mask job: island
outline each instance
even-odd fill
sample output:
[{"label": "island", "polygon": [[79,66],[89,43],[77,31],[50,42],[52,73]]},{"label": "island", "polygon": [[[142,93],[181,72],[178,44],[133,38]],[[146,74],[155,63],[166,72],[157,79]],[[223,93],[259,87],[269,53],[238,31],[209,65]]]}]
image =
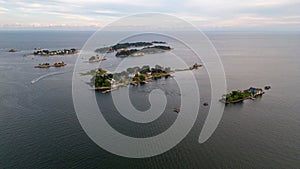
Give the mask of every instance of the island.
[{"label": "island", "polygon": [[100,57],[97,55],[98,56],[94,56],[90,57],[88,61],[85,62],[93,63],[103,61],[107,59],[104,57]]},{"label": "island", "polygon": [[44,63],[40,64],[36,66],[33,67],[35,68],[50,68],[52,66],[48,63]]},{"label": "island", "polygon": [[11,49],[7,52],[13,52],[11,53],[18,52],[18,50],[16,49]]},{"label": "island", "polygon": [[43,63],[36,66],[33,68],[45,68],[56,67],[60,67],[65,66],[67,65],[63,62],[60,62],[58,61],[56,62],[52,65],[51,65],[48,63]]},{"label": "island", "polygon": [[152,54],[161,53],[172,50],[172,48],[168,46],[152,46],[150,47],[145,47],[141,49],[134,49],[126,50],[122,50],[118,52],[117,52],[115,56],[117,57],[121,57],[136,56],[143,56],[147,54]]},{"label": "island", "polygon": [[116,52],[115,56],[118,57],[137,56],[142,56],[147,54],[151,54],[160,53],[172,50],[173,49],[169,46],[166,46],[167,43],[162,41],[154,41],[150,42],[143,42],[123,43],[119,43],[115,45],[107,47],[100,48],[95,50],[96,53],[111,53]]},{"label": "island", "polygon": [[223,95],[222,99],[220,101],[226,104],[234,103],[238,103],[242,102],[247,99],[251,99],[253,100],[257,97],[263,95],[265,92],[260,88],[250,87],[250,88],[243,91],[238,90],[236,91],[232,91],[231,93]]},{"label": "island", "polygon": [[141,67],[136,66],[136,67],[127,68],[126,70],[118,73],[110,73],[107,71],[101,68],[94,70],[92,70],[86,73],[82,73],[81,75],[90,75],[94,76],[91,79],[90,83],[89,83],[93,90],[99,90],[103,92],[101,93],[107,93],[117,89],[122,86],[133,85],[143,85],[154,80],[160,79],[163,78],[167,79],[168,78],[174,73],[178,71],[188,71],[192,70],[197,69],[199,68],[201,64],[195,63],[194,65],[189,68],[183,69],[171,70],[171,68],[169,67],[163,67],[159,65],[155,65],[157,66],[151,68],[149,65],[145,65]]},{"label": "island", "polygon": [[46,49],[34,51],[32,54],[32,55],[39,56],[49,56],[64,55],[70,55],[74,54],[79,53],[79,50],[78,50],[74,48],[70,49],[66,49],[51,51]]}]

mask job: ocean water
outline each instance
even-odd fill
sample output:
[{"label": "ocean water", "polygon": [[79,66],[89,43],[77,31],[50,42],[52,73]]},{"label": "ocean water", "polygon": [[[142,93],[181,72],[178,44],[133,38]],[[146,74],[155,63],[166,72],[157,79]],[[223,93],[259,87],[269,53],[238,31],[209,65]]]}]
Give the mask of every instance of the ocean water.
[{"label": "ocean water", "polygon": [[[198,144],[198,138],[209,108],[200,105],[197,121],[187,137],[174,148],[167,152],[158,156],[144,159],[131,159],[113,155],[99,147],[85,134],[77,119],[72,100],[72,75],[75,61],[77,56],[72,55],[60,57],[24,57],[24,54],[32,52],[35,47],[54,49],[75,48],[81,48],[94,32],[76,31],[0,31],[0,168],[126,168],[130,169],[141,168],[300,168],[300,98],[299,94],[300,70],[300,32],[206,32],[218,52],[223,63],[226,75],[228,91],[247,88],[251,86],[262,87],[269,84],[273,88],[260,98],[254,101],[248,100],[241,104],[226,106],[222,119],[216,131],[208,141],[202,144]],[[173,79],[155,81],[139,87],[131,87],[130,96],[137,109],[146,110],[149,106],[147,96],[152,89],[159,88],[163,89],[166,93],[168,100],[166,111],[155,123],[146,124],[140,128],[122,118],[113,107],[110,94],[96,93],[99,105],[105,108],[104,116],[116,130],[131,136],[140,137],[147,137],[158,134],[170,126],[176,118],[176,113],[172,112],[173,107],[180,103],[180,93],[178,87]],[[210,100],[210,86],[206,71],[202,68],[196,75],[200,88],[202,103]],[[66,67],[46,69],[33,69],[35,65],[45,62],[54,62],[58,60],[62,60],[67,63]],[[104,63],[108,67],[121,60],[111,57]],[[8,52],[12,47],[21,50],[15,53]],[[161,56],[155,55],[150,60],[160,60]],[[138,62],[139,58],[132,58],[132,62]]]}]

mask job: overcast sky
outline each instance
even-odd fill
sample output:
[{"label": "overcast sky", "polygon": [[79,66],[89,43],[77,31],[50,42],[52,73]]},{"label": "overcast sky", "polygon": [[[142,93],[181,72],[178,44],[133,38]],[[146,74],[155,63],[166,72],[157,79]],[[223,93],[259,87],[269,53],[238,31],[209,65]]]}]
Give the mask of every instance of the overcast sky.
[{"label": "overcast sky", "polygon": [[70,29],[95,28],[102,27],[113,21],[128,15],[147,12],[159,12],[177,16],[190,22],[205,30],[288,30],[300,30],[300,0],[184,0],[163,1],[161,0],[21,0],[0,0],[0,29],[15,29],[32,28],[36,29],[45,28],[53,29],[57,28]]}]

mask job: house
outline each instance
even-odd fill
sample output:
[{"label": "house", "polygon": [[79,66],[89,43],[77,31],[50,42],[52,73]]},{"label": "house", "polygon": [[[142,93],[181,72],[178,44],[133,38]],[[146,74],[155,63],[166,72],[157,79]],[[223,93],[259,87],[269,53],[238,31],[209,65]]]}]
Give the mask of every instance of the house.
[{"label": "house", "polygon": [[258,88],[251,87],[247,90],[246,91],[252,95],[262,94],[263,92],[263,90]]}]

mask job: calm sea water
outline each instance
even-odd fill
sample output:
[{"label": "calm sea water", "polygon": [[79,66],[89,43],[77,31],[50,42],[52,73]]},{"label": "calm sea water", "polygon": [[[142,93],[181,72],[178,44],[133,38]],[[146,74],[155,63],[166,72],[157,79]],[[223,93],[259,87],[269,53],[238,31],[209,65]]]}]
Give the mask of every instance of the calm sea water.
[{"label": "calm sea water", "polygon": [[[82,129],[77,119],[72,102],[72,71],[77,56],[51,57],[23,57],[24,54],[32,52],[33,48],[38,47],[54,49],[73,48],[81,48],[93,32],[51,31],[0,31],[0,38],[0,168],[126,168],[131,169],[138,168],[300,168],[300,89],[299,85],[300,79],[300,33],[228,32],[208,32],[207,34],[219,53],[224,65],[227,81],[228,91],[247,88],[251,86],[262,87],[269,84],[273,87],[261,98],[254,101],[246,101],[242,104],[231,105],[226,107],[221,121],[217,129],[211,138],[203,144],[198,144],[198,137],[209,108],[201,106],[196,123],[188,136],[177,146],[171,150],[161,155],[145,159],[130,159],[116,156],[105,151],[92,142]],[[132,136],[148,137],[159,133],[171,124],[176,118],[176,114],[169,110],[155,123],[144,126],[143,130],[135,129],[130,122],[126,121],[112,108],[108,106],[105,115],[113,127],[122,132]],[[148,108],[147,95],[152,89],[159,87],[165,91],[170,102],[166,108],[170,110],[181,101],[177,99],[180,94],[173,79],[157,81],[131,90],[131,97],[137,108],[143,110]],[[209,101],[209,84],[205,70],[196,73],[200,86],[202,101]],[[65,68],[35,69],[32,67],[43,62],[54,62],[61,59],[68,64]],[[96,98],[103,101],[103,105],[111,105],[110,95],[103,95],[99,93]],[[11,47],[22,51],[15,53],[7,52]],[[30,84],[33,79],[36,83]]]}]

